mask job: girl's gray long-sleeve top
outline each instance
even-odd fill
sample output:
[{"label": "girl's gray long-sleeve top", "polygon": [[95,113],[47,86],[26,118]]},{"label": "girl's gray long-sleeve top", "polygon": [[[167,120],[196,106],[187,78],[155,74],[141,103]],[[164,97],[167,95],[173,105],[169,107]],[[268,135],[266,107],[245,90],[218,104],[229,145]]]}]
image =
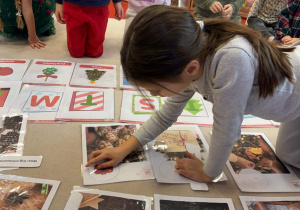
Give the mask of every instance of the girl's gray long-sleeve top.
[{"label": "girl's gray long-sleeve top", "polygon": [[197,92],[203,95],[205,99],[213,103],[213,133],[210,142],[209,155],[204,167],[205,174],[211,177],[217,177],[222,171],[236,141],[240,138],[241,132],[241,125],[244,114],[251,114],[266,119],[281,122],[290,121],[295,119],[300,116],[300,47],[293,52],[288,53],[294,71],[295,85],[286,80],[277,87],[274,93],[273,97],[259,98],[258,75],[258,63],[255,52],[251,44],[244,38],[239,35],[218,49],[214,55],[208,56],[205,62],[203,74],[199,79],[191,83],[190,85],[182,94],[167,98],[164,104],[156,113],[133,134],[143,146],[168,128],[175,122],[190,98]]}]

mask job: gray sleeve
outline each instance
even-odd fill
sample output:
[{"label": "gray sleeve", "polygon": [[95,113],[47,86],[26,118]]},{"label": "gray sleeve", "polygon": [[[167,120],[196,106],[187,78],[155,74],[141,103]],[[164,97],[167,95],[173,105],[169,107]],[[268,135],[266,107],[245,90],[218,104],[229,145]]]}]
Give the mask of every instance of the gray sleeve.
[{"label": "gray sleeve", "polygon": [[231,152],[234,144],[240,137],[241,133],[241,124],[243,120],[244,111],[253,85],[255,70],[255,66],[251,58],[245,50],[238,48],[230,48],[225,49],[223,48],[217,52],[212,61],[211,69],[216,69],[210,72],[213,86],[213,112],[214,120],[208,158],[204,166],[204,170],[205,174],[211,177],[216,177],[220,175]]},{"label": "gray sleeve", "polygon": [[156,137],[168,128],[175,122],[176,122],[178,117],[182,112],[184,108],[189,100],[193,96],[195,92],[191,90],[187,89],[180,94],[172,97],[168,97],[165,101],[165,102],[159,110],[153,115],[133,134],[138,140],[142,145],[144,145],[156,138]]}]

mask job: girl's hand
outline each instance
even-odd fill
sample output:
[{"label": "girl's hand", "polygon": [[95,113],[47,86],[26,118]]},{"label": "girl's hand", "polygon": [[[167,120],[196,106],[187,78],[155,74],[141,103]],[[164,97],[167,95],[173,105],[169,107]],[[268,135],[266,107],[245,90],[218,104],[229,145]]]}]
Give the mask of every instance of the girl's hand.
[{"label": "girl's hand", "polygon": [[100,150],[99,150],[92,152],[90,159],[86,165],[84,166],[87,167],[88,167],[93,164],[103,161],[106,161],[99,164],[98,163],[97,169],[105,168],[117,165],[119,163],[126,157],[127,153],[120,147],[115,147],[117,148],[107,148]]},{"label": "girl's hand", "polygon": [[123,6],[122,8],[121,2],[117,2],[119,3],[114,4],[115,10],[115,16],[114,14],[115,18],[115,19],[119,20],[123,20],[122,19],[124,15]]},{"label": "girl's hand", "polygon": [[62,24],[65,24],[65,21],[63,13],[63,5],[61,4],[56,3],[56,8],[55,15],[58,22]]},{"label": "girl's hand", "polygon": [[289,35],[285,36],[280,40],[285,44],[285,42],[286,42],[292,39],[291,36],[287,36]]},{"label": "girl's hand", "polygon": [[290,45],[300,40],[300,38],[291,38],[291,39],[283,43],[286,45]]},{"label": "girl's hand", "polygon": [[204,173],[203,168],[204,164],[196,157],[190,153],[186,151],[185,154],[186,154],[188,158],[184,158],[176,160],[176,164],[175,167],[178,173],[186,177],[195,181],[202,182],[210,182],[215,178],[212,178],[208,176]]},{"label": "girl's hand", "polygon": [[232,15],[233,11],[233,9],[231,5],[229,4],[228,4],[224,6],[222,13],[222,17],[225,19],[230,19]]},{"label": "girl's hand", "polygon": [[39,48],[37,49],[44,48],[46,45],[47,44],[43,42],[39,40],[39,39],[36,35],[32,37],[30,35],[28,38],[29,45],[33,48],[31,49]]},{"label": "girl's hand", "polygon": [[219,2],[215,2],[211,5],[210,10],[214,13],[222,12],[223,8],[222,4]]}]

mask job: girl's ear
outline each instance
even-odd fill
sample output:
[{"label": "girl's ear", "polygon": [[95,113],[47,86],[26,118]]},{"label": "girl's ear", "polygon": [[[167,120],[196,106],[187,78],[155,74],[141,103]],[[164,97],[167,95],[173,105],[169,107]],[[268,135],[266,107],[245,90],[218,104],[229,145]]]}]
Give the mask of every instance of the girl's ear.
[{"label": "girl's ear", "polygon": [[189,62],[185,68],[184,72],[188,75],[191,76],[195,76],[199,74],[200,69],[200,65],[198,60],[193,60]]}]

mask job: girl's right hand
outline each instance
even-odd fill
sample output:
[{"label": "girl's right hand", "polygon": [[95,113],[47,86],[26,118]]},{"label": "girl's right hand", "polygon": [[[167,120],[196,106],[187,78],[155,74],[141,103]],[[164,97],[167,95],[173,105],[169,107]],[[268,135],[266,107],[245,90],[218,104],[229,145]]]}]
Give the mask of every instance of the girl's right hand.
[{"label": "girl's right hand", "polygon": [[102,163],[98,164],[97,169],[105,168],[114,166],[121,162],[126,156],[128,154],[121,148],[123,147],[118,147],[114,148],[106,148],[92,152],[90,159],[86,165],[85,166],[85,167],[89,167],[90,165],[95,164],[99,162],[101,162]]},{"label": "girl's right hand", "polygon": [[65,21],[63,11],[63,5],[58,3],[56,3],[56,8],[55,15],[58,22],[62,24],[65,24]]}]

